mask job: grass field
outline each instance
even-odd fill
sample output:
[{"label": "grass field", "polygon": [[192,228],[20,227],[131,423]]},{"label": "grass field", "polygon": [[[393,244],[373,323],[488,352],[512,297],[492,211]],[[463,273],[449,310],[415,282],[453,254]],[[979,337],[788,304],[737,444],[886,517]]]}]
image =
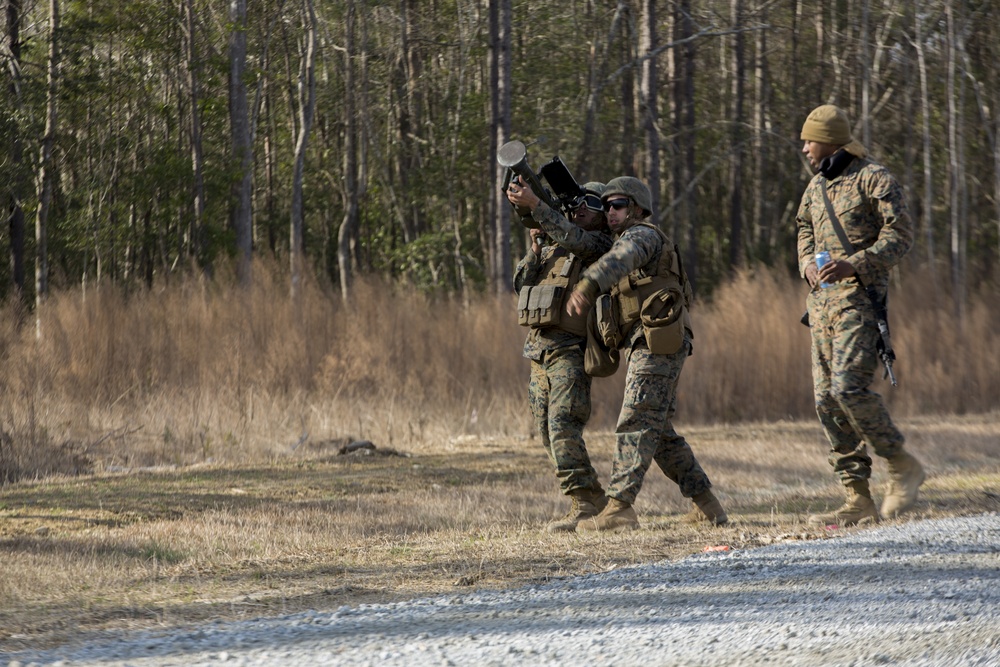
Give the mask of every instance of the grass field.
[{"label": "grass field", "polygon": [[[798,324],[805,296],[802,282],[779,273],[745,272],[694,307],[695,349],[681,376],[676,428],[688,438],[732,518],[728,527],[691,527],[677,520],[690,506],[657,469],[650,472],[636,506],[643,529],[627,535],[548,535],[542,525],[568,508],[532,427],[526,400],[528,365],[520,353],[526,331],[514,323],[512,298],[481,296],[474,302],[377,283],[359,283],[346,303],[331,289],[307,283],[293,302],[279,272],[258,271],[252,288],[185,278],[138,293],[103,285],[53,294],[36,314],[5,306],[0,327],[0,651],[59,643],[82,630],[170,625],[510,586],[690,554],[712,546],[748,548],[784,540],[828,538],[832,533],[805,525],[807,513],[839,505],[843,495],[826,462],[826,447],[812,408],[808,331]],[[1000,314],[995,287],[983,285],[971,294],[961,321],[932,287],[915,278],[894,286],[891,314],[900,388],[875,383],[930,475],[913,518],[1000,510]],[[610,470],[624,377],[595,380],[588,446],[604,483]],[[377,445],[374,455],[340,455],[341,446],[361,438]],[[884,462],[875,464],[875,494],[885,487]]]},{"label": "grass field", "polygon": [[[744,549],[787,540],[831,538],[837,533],[805,524],[807,513],[840,504],[842,495],[825,462],[825,446],[815,423],[780,423],[689,428],[685,431],[732,519],[725,527],[689,526],[678,519],[690,506],[657,469],[652,469],[636,504],[642,529],[623,535],[549,535],[542,525],[567,507],[538,443],[524,438],[461,437],[418,452],[383,448],[372,454],[338,454],[340,442],[304,448],[286,458],[259,465],[196,465],[25,481],[0,488],[0,651],[57,644],[83,630],[158,627],[404,599],[433,594],[516,586],[638,563],[677,558],[714,546]],[[915,511],[903,520],[1000,511],[1000,418],[993,416],[907,420],[900,425],[931,473]],[[610,468],[614,437],[606,432],[590,434],[589,443],[604,481]],[[884,462],[877,462],[873,483],[877,495],[885,485]]]}]

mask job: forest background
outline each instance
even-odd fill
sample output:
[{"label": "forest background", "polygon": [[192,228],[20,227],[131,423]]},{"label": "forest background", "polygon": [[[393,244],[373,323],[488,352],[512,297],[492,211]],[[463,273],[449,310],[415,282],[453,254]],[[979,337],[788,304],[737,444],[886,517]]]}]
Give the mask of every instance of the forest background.
[{"label": "forest background", "polygon": [[[891,311],[902,387],[886,391],[895,415],[989,412],[1000,407],[1000,318],[997,313],[1000,242],[1000,10],[992,0],[704,1],[398,1],[5,0],[0,176],[7,218],[0,286],[5,301],[0,340],[0,473],[7,480],[53,472],[212,460],[247,460],[291,452],[303,444],[368,438],[382,445],[418,447],[472,434],[527,434],[526,363],[519,355],[524,332],[514,323],[510,276],[527,240],[500,194],[496,149],[510,138],[525,141],[534,167],[558,154],[581,182],[634,173],[652,186],[655,220],[680,243],[696,292],[696,351],[682,380],[680,418],[691,423],[812,418],[807,331],[797,324],[806,292],[796,270],[794,215],[810,172],[799,151],[801,120],[818,103],[837,103],[855,119],[855,135],[896,175],[906,191],[917,233],[916,246],[895,273]],[[595,382],[594,428],[612,428],[620,404],[621,377]]]}]

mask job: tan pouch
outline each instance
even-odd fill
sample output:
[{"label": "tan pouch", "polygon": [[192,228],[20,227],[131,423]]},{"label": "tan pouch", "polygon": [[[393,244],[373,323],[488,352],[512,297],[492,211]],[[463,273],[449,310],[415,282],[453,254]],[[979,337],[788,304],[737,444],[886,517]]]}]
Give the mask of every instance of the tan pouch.
[{"label": "tan pouch", "polygon": [[518,324],[522,326],[528,326],[528,319],[529,313],[528,306],[530,298],[530,294],[532,290],[532,286],[526,285],[521,288],[519,294],[517,308]]},{"label": "tan pouch", "polygon": [[560,321],[561,313],[561,305],[564,288],[556,285],[541,285],[534,288],[539,294],[536,305],[538,313],[536,326],[541,327],[546,327],[558,325]]},{"label": "tan pouch", "polygon": [[640,314],[640,306],[639,297],[632,285],[630,278],[627,274],[618,282],[618,298],[621,310],[621,321],[630,322],[634,322]]},{"label": "tan pouch", "polygon": [[527,318],[528,326],[536,327],[538,326],[540,313],[539,306],[539,300],[541,296],[541,290],[540,286],[533,286],[531,290],[527,305],[527,309],[528,313]]},{"label": "tan pouch", "polygon": [[586,334],[587,340],[584,355],[584,362],[585,372],[592,377],[607,377],[613,375],[618,370],[620,359],[619,351],[616,346],[609,348],[604,342],[602,335],[598,330],[596,311],[596,307],[591,309],[587,319]]},{"label": "tan pouch", "polygon": [[664,289],[653,293],[642,304],[640,315],[648,348],[652,354],[674,354],[681,348],[684,338],[684,305],[682,293]]},{"label": "tan pouch", "polygon": [[598,295],[593,310],[595,314],[596,324],[595,331],[608,349],[617,349],[621,341],[621,335],[615,301],[609,293]]}]

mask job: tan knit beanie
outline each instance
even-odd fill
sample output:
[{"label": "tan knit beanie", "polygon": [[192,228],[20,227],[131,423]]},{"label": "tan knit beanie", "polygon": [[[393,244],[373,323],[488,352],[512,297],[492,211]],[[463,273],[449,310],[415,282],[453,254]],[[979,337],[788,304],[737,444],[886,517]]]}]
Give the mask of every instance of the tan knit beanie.
[{"label": "tan knit beanie", "polygon": [[845,147],[846,151],[858,157],[864,157],[866,152],[863,146],[853,138],[848,118],[846,112],[834,105],[823,105],[814,109],[808,116],[803,125],[800,136],[803,141],[811,141]]}]

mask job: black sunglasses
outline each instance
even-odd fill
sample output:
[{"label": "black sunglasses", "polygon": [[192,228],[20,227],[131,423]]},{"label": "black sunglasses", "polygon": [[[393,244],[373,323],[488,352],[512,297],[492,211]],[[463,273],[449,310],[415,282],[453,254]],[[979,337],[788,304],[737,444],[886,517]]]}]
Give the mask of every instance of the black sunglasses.
[{"label": "black sunglasses", "polygon": [[571,203],[571,208],[574,210],[584,206],[593,211],[600,212],[604,210],[600,199],[597,195],[591,194],[586,194],[574,199]]},{"label": "black sunglasses", "polygon": [[620,199],[609,200],[604,202],[603,209],[606,211],[610,211],[611,209],[620,210],[625,208],[629,205],[630,201],[628,198],[618,198]]}]

